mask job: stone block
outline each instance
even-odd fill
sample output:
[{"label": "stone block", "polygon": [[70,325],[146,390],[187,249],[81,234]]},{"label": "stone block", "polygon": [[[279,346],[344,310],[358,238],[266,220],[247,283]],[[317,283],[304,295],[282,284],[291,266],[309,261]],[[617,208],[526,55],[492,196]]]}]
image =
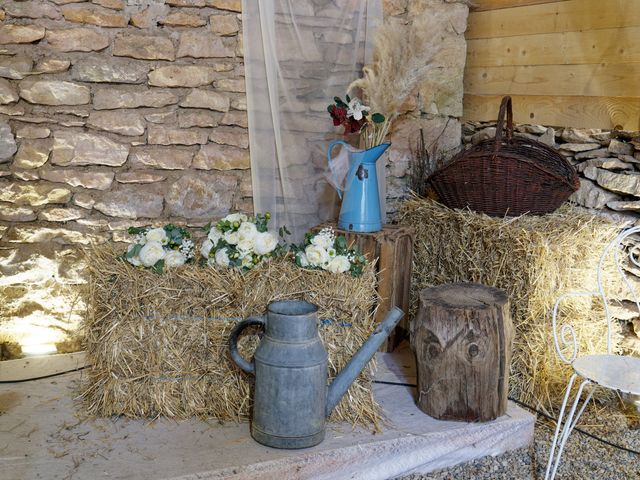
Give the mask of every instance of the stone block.
[{"label": "stone block", "polygon": [[169,26],[188,27],[199,27],[205,25],[206,21],[198,15],[181,12],[176,12],[170,14],[158,22],[161,24]]},{"label": "stone block", "polygon": [[565,143],[558,146],[559,150],[564,154],[562,151],[576,153],[599,149],[600,145],[599,143]]},{"label": "stone block", "polygon": [[65,222],[75,220],[86,217],[86,211],[78,208],[70,207],[63,208],[57,207],[48,209],[38,212],[38,219],[42,221],[59,222]]},{"label": "stone block", "polygon": [[156,35],[122,34],[115,38],[113,50],[113,55],[130,57],[138,59],[155,60],[175,60],[175,49],[170,37]]},{"label": "stone block", "polygon": [[63,204],[68,202],[71,197],[71,192],[65,188],[57,188],[47,184],[25,184],[5,181],[0,183],[0,201],[18,205],[39,206],[49,204]]},{"label": "stone block", "polygon": [[569,200],[577,204],[587,208],[598,209],[604,208],[608,202],[618,200],[620,197],[599,187],[593,182],[587,179],[580,179],[580,188],[571,196]]},{"label": "stone block", "polygon": [[135,111],[113,110],[105,110],[101,111],[92,111],[89,116],[86,126],[127,136],[139,136],[144,134],[145,130],[145,123],[141,114]]},{"label": "stone block", "polygon": [[179,7],[204,7],[205,5],[205,0],[165,0],[165,2],[169,5]]},{"label": "stone block", "polygon": [[606,170],[598,169],[595,178],[596,182],[602,187],[612,192],[627,194],[640,197],[640,174],[623,174],[610,172]]},{"label": "stone block", "polygon": [[631,155],[634,153],[634,149],[633,145],[621,141],[616,139],[612,139],[609,144],[608,148],[609,152],[616,154]]},{"label": "stone block", "polygon": [[93,242],[103,242],[107,239],[103,236],[94,234],[90,234],[80,231],[58,227],[58,228],[33,225],[16,226],[10,229],[8,233],[4,236],[3,240],[14,243],[38,243],[43,244],[52,242],[59,244],[82,244],[87,245]]},{"label": "stone block", "polygon": [[104,58],[98,57],[90,57],[79,61],[74,64],[72,71],[72,79],[87,82],[126,83],[133,84],[142,83],[145,79],[149,70],[147,66],[137,62],[115,58],[110,58],[106,63]]},{"label": "stone block", "polygon": [[17,91],[15,87],[8,81],[3,78],[0,78],[0,104],[8,104],[17,102],[19,100],[19,96]]},{"label": "stone block", "polygon": [[27,126],[18,127],[16,130],[16,138],[39,139],[43,139],[49,137],[51,132],[49,128],[45,127],[27,125]]},{"label": "stone block", "polygon": [[45,39],[50,47],[56,50],[67,52],[72,51],[79,51],[86,52],[104,50],[109,44],[109,36],[105,33],[94,30],[90,28],[75,28],[71,29],[47,30]]},{"label": "stone block", "polygon": [[239,79],[220,79],[215,82],[215,86],[217,90],[229,92],[244,93],[246,89],[244,77]]},{"label": "stone block", "polygon": [[49,138],[44,139],[24,140],[21,143],[12,165],[14,168],[27,169],[32,169],[40,167],[47,162],[53,145],[53,140]]},{"label": "stone block", "polygon": [[188,169],[191,165],[193,157],[195,152],[191,150],[175,148],[151,147],[136,149],[131,153],[130,162],[134,167],[147,167],[171,170],[183,170]]},{"label": "stone block", "polygon": [[71,82],[54,80],[24,80],[19,83],[20,96],[30,103],[49,105],[80,105],[90,103],[90,89],[86,86]]},{"label": "stone block", "polygon": [[247,130],[237,127],[220,127],[212,130],[209,136],[210,140],[218,144],[227,145],[238,147],[245,149],[249,147],[249,139]]},{"label": "stone block", "polygon": [[164,111],[158,111],[150,113],[145,114],[144,117],[148,122],[156,124],[169,123],[176,123],[178,115],[176,109],[171,109]]},{"label": "stone block", "polygon": [[87,193],[80,192],[73,195],[72,203],[82,208],[90,210],[95,203],[95,201],[92,196]]},{"label": "stone block", "polygon": [[169,6],[163,3],[152,3],[145,9],[137,13],[131,15],[130,21],[133,26],[143,29],[149,29],[155,27],[161,19],[165,17],[169,12],[170,10]]},{"label": "stone block", "polygon": [[178,111],[178,124],[180,128],[201,127],[216,127],[221,119],[221,114],[207,110],[187,109],[189,110],[182,110]]},{"label": "stone block", "polygon": [[19,25],[9,24],[0,26],[0,44],[12,44],[33,43],[42,39],[45,35],[45,28],[41,26],[31,25]]},{"label": "stone block", "polygon": [[12,17],[19,18],[26,18],[37,19],[41,18],[56,19],[60,19],[61,16],[58,10],[51,4],[40,1],[22,1],[16,2],[12,1],[3,2],[3,7],[7,13]]},{"label": "stone block", "polygon": [[235,57],[234,49],[225,45],[220,37],[212,33],[196,31],[186,31],[180,35],[180,39],[177,52],[177,58],[187,57],[198,58],[214,58]]},{"label": "stone block", "polygon": [[99,5],[103,7],[112,9],[117,10],[124,10],[125,4],[126,3],[122,0],[92,0],[92,3]]},{"label": "stone block", "polygon": [[206,129],[183,129],[159,125],[149,125],[148,132],[148,143],[158,145],[194,145],[207,143],[209,131]]},{"label": "stone block", "polygon": [[244,128],[248,128],[248,120],[247,113],[243,111],[228,111],[224,116],[220,123],[223,125],[235,126],[239,126]]},{"label": "stone block", "polygon": [[205,66],[191,65],[171,65],[158,68],[148,74],[148,82],[150,86],[167,87],[198,87],[211,84],[215,78],[216,72],[214,68]]},{"label": "stone block", "polygon": [[157,173],[144,171],[130,171],[126,172],[121,172],[116,175],[116,181],[120,183],[127,184],[142,184],[155,183],[160,182],[166,180],[167,177],[163,175]]},{"label": "stone block", "polygon": [[169,215],[192,219],[196,218],[211,219],[227,213],[231,209],[233,193],[237,186],[237,180],[234,176],[222,174],[212,174],[199,173],[183,175],[180,179],[170,186],[165,198]]},{"label": "stone block", "polygon": [[108,27],[123,28],[127,26],[128,21],[128,17],[120,13],[94,5],[86,4],[81,5],[67,5],[61,8],[64,19],[71,22],[96,25],[102,27]]},{"label": "stone block", "polygon": [[35,65],[34,69],[36,73],[60,73],[65,72],[70,68],[71,64],[70,60],[66,60],[53,58],[43,58]]},{"label": "stone block", "polygon": [[210,15],[209,18],[209,23],[211,31],[218,35],[222,36],[226,36],[235,35],[239,30],[239,25],[237,20],[234,16],[230,15]]},{"label": "stone block", "polygon": [[24,207],[18,207],[14,205],[0,203],[0,221],[13,222],[27,222],[36,220],[37,216],[34,211],[30,208]]},{"label": "stone block", "polygon": [[240,13],[242,9],[242,4],[241,0],[205,0],[206,5],[221,10],[236,12]]},{"label": "stone block", "polygon": [[51,158],[51,163],[55,165],[67,166],[84,165],[96,165],[119,166],[125,164],[129,151],[129,145],[121,144],[103,136],[86,133],[82,133],[71,131],[59,131],[54,134],[54,143]]},{"label": "stone block", "polygon": [[44,179],[56,183],[64,183],[74,187],[81,187],[89,189],[108,190],[112,185],[114,177],[114,173],[109,171],[81,170],[64,168],[66,169],[54,169],[40,170],[40,176]]},{"label": "stone block", "polygon": [[162,216],[163,206],[163,199],[162,195],[150,192],[144,192],[136,190],[126,190],[122,191],[107,192],[95,203],[93,208],[108,216],[114,217],[134,219],[141,218],[156,218]]},{"label": "stone block", "polygon": [[21,79],[28,75],[33,70],[33,60],[30,56],[19,54],[11,56],[0,56],[0,77],[12,79]]},{"label": "stone block", "polygon": [[180,104],[181,107],[190,108],[202,108],[224,112],[229,112],[230,102],[229,97],[211,90],[197,89],[193,89]]},{"label": "stone block", "polygon": [[202,146],[194,158],[192,168],[207,170],[221,170],[250,169],[250,158],[248,150],[235,147],[210,143]]},{"label": "stone block", "polygon": [[10,126],[6,123],[0,123],[0,163],[4,163],[9,161],[17,151],[17,146],[12,132]]},{"label": "stone block", "polygon": [[105,88],[94,91],[93,105],[96,110],[126,108],[151,107],[158,108],[178,103],[179,97],[173,92],[156,88],[143,90],[136,89],[114,88]]}]

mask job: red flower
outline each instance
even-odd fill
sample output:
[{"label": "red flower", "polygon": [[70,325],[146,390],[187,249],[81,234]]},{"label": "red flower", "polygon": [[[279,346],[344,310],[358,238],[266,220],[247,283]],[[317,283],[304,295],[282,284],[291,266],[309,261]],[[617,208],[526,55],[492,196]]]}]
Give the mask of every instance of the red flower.
[{"label": "red flower", "polygon": [[335,105],[332,105],[329,112],[333,120],[334,126],[338,126],[344,123],[346,128],[347,116],[347,108],[339,107]]}]

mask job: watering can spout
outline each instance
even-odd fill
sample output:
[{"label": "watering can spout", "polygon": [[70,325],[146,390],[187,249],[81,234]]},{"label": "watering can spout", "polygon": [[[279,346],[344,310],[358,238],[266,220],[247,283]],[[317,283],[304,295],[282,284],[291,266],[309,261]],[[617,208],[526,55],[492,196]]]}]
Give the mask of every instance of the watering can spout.
[{"label": "watering can spout", "polygon": [[378,160],[390,145],[390,143],[383,143],[381,144],[371,148],[366,151],[367,155],[368,156],[369,156],[376,161]]},{"label": "watering can spout", "polygon": [[395,307],[387,313],[384,319],[368,339],[356,353],[328,387],[326,408],[325,412],[328,417],[353,382],[401,319],[405,312]]}]

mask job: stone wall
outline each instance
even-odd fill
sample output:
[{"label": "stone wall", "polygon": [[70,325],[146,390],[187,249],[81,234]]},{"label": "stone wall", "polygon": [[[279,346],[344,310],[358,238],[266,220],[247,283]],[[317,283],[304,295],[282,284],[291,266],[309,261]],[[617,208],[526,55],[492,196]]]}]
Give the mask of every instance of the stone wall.
[{"label": "stone wall", "polygon": [[[127,241],[127,226],[174,223],[196,227],[233,210],[252,211],[252,199],[242,45],[241,0],[8,0],[0,3],[0,345],[6,332],[22,343],[56,342],[68,338],[81,318],[83,306],[77,285],[84,283],[78,247],[94,242]],[[402,24],[426,9],[450,25],[440,66],[407,106],[407,114],[398,122],[391,138],[394,145],[389,155],[389,200],[392,214],[397,201],[407,195],[406,178],[411,146],[422,126],[431,140],[439,136],[452,148],[459,144],[462,107],[462,78],[466,49],[463,37],[468,10],[464,0],[384,0],[384,15]],[[303,0],[316,11],[342,4],[343,0]],[[330,36],[320,35],[321,22],[312,30],[317,39],[332,41]]]},{"label": "stone wall", "polygon": [[[640,132],[610,130],[551,127],[536,125],[515,125],[516,134],[537,140],[555,148],[576,168],[580,178],[581,188],[569,198],[572,203],[585,208],[598,215],[604,216],[624,227],[640,225]],[[626,349],[640,356],[640,318],[631,294],[625,291],[611,293],[614,298],[613,315],[624,322],[628,322],[625,343]],[[463,135],[462,142],[467,148],[487,138],[494,138],[496,129],[495,123],[479,122],[466,122],[462,128]],[[640,294],[640,269],[627,260],[623,265],[636,291]],[[640,246],[640,240],[630,247]]]}]

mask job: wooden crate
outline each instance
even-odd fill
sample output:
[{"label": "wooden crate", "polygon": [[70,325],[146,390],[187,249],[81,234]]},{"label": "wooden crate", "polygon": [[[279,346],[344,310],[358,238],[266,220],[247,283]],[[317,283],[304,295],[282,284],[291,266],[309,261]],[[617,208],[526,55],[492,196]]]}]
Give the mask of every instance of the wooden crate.
[{"label": "wooden crate", "polygon": [[381,321],[387,311],[396,306],[404,311],[405,315],[396,329],[391,334],[381,349],[385,351],[392,351],[403,339],[408,338],[410,287],[414,238],[414,231],[409,227],[397,225],[385,225],[380,232],[364,233],[352,232],[338,229],[335,223],[326,223],[313,228],[312,232],[317,232],[326,227],[332,227],[338,235],[344,235],[349,245],[354,245],[371,261],[377,259],[377,266],[378,282],[377,291],[381,299],[376,316],[376,321]]}]

